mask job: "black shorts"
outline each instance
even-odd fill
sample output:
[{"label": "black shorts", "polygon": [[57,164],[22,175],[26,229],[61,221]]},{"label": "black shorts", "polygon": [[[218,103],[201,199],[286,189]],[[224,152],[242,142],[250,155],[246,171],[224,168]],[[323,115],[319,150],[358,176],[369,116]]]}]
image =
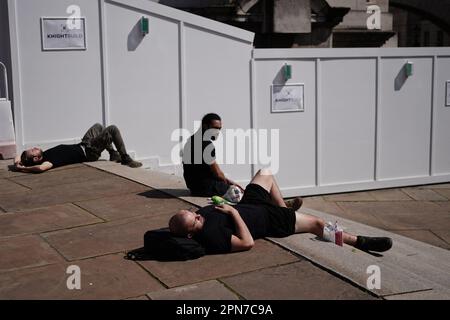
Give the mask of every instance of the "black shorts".
[{"label": "black shorts", "polygon": [[281,207],[274,204],[268,191],[258,184],[249,184],[245,190],[243,197],[239,204],[249,204],[262,206],[268,211],[267,218],[268,216],[266,237],[273,237],[280,238],[289,236],[295,233],[296,214],[292,208]]},{"label": "black shorts", "polygon": [[230,186],[226,183],[222,181],[213,179],[205,179],[200,182],[194,187],[190,189],[192,197],[193,196],[211,197],[214,196],[222,196],[226,193]]}]

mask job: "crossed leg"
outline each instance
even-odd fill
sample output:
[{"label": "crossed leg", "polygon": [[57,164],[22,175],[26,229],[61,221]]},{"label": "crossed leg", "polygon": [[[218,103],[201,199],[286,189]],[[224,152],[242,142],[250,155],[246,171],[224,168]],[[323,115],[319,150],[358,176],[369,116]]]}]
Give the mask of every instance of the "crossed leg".
[{"label": "crossed leg", "polygon": [[[99,142],[97,141],[93,144],[94,139],[98,139],[104,132],[105,130],[104,126],[98,123],[96,123],[90,128],[88,130],[84,136],[83,135],[82,142],[88,145],[95,145],[95,146],[99,145]],[[105,149],[109,152],[113,152],[115,150],[114,149],[111,143],[113,141],[107,141],[108,139],[103,138],[102,141],[101,150],[102,152],[104,148]]]},{"label": "crossed leg", "polygon": [[[277,205],[281,207],[287,207],[284,201],[280,190],[271,171],[268,169],[263,169],[259,170],[252,180],[251,183],[260,185],[269,192],[273,202]],[[323,237],[323,231],[325,226],[325,222],[321,219],[314,216],[296,212],[296,216],[295,233],[311,233],[316,235],[319,237]],[[343,239],[344,243],[354,246],[357,242],[357,237],[353,235],[343,232]]]},{"label": "crossed leg", "polygon": [[89,146],[95,149],[99,153],[106,149],[109,153],[113,151],[112,142],[121,156],[126,156],[127,154],[125,146],[120,132],[116,125],[112,125],[105,128],[102,125],[97,123],[90,128],[85,135],[82,140],[84,142]]}]

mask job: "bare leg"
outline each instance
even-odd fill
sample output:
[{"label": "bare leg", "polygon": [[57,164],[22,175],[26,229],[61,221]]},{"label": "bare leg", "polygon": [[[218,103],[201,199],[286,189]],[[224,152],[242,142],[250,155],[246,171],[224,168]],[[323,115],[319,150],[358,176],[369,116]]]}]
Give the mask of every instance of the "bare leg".
[{"label": "bare leg", "polygon": [[[311,233],[316,235],[322,238],[323,236],[323,231],[325,226],[325,222],[321,219],[310,215],[303,214],[296,212],[296,218],[295,233]],[[355,246],[357,239],[356,236],[343,232],[343,242],[349,245]]]},{"label": "bare leg", "polygon": [[251,183],[259,185],[265,189],[270,193],[272,200],[275,204],[281,207],[287,207],[284,201],[280,190],[270,170],[266,169],[261,169],[263,170],[259,170],[252,180]]},{"label": "bare leg", "polygon": [[[392,240],[388,238],[358,237],[349,233],[343,232],[343,242],[347,244],[358,248],[362,250],[370,250],[382,252],[390,249],[392,245]],[[284,201],[279,188],[270,170],[262,169],[256,174],[251,183],[258,184],[269,192],[274,203],[281,207],[287,207]],[[314,216],[295,212],[296,216],[295,233],[311,233],[323,238],[325,223],[322,219]],[[357,243],[361,238],[366,238],[361,242]]]}]

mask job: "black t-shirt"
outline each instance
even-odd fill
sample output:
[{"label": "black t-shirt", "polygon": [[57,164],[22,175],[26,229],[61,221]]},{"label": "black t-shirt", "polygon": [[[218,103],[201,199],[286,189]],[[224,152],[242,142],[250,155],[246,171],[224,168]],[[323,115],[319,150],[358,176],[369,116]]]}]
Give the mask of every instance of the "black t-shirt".
[{"label": "black t-shirt", "polygon": [[[221,212],[212,205],[204,207],[197,211],[197,213],[203,216],[205,220],[202,230],[194,236],[195,240],[202,244],[208,254],[214,254],[227,253],[231,252],[231,236],[236,233],[235,223],[230,215]],[[268,213],[267,209],[262,206],[247,204],[239,204],[234,207],[239,213],[243,220],[246,224],[253,238],[256,239],[262,238],[266,236]]]},{"label": "black t-shirt", "polygon": [[59,167],[72,164],[79,163],[87,161],[85,154],[83,150],[79,144],[72,145],[59,145],[53,148],[46,150],[43,154],[43,162],[49,162],[53,164],[53,168]]},{"label": "black t-shirt", "polygon": [[[200,187],[205,180],[216,179],[213,173],[212,173],[210,165],[215,161],[215,149],[212,141],[203,141],[201,129],[189,138],[184,148],[183,155],[183,173],[186,184],[189,189],[196,189]],[[200,141],[201,143],[201,148],[197,146]]]}]

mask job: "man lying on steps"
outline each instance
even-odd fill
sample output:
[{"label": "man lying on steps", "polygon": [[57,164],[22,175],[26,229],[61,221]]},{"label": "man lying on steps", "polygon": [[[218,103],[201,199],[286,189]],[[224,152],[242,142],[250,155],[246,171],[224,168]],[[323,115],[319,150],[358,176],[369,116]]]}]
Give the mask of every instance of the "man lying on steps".
[{"label": "man lying on steps", "polygon": [[[106,149],[110,155],[110,161],[120,162],[124,165],[134,168],[142,166],[140,162],[135,161],[127,154],[125,146],[119,130],[116,126],[112,125],[105,128],[100,124],[94,124],[87,132],[84,136],[81,143],[70,145],[59,145],[44,152],[39,148],[35,147],[24,151],[21,155],[16,157],[14,161],[15,168],[20,171],[25,172],[40,173],[53,168],[76,163],[97,161],[100,157],[102,152]],[[118,150],[113,149],[112,142]]]},{"label": "man lying on steps", "polygon": [[[286,237],[296,233],[311,233],[323,238],[325,224],[323,220],[316,217],[296,212],[302,205],[301,198],[294,199],[291,203],[286,204],[282,197],[281,193],[273,176],[269,170],[260,170],[247,187],[240,203],[235,206],[224,205],[220,206],[211,205],[201,208],[196,213],[185,210],[181,210],[169,220],[169,228],[174,235],[193,238],[205,247],[207,253],[214,254],[250,250],[254,244],[254,239],[266,237]],[[389,250],[392,246],[392,240],[388,238],[383,238],[360,236],[356,236],[343,232],[343,242],[362,250],[382,252]]]}]

